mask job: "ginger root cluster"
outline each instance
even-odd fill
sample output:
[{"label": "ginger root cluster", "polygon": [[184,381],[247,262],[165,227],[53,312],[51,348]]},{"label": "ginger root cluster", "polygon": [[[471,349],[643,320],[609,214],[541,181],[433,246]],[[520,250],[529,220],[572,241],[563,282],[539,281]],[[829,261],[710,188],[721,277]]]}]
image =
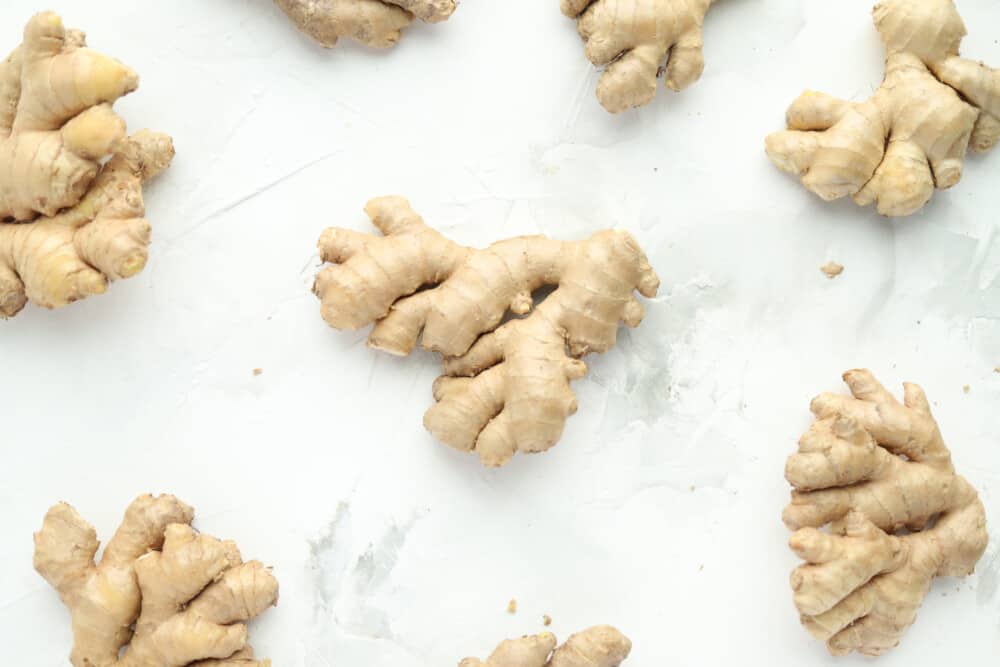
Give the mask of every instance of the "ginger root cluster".
[{"label": "ginger root cluster", "polygon": [[127,137],[124,121],[112,111],[112,102],[138,88],[138,75],[120,63],[87,48],[83,32],[65,29],[58,15],[50,12],[35,15],[26,26],[23,43],[0,65],[0,318],[15,316],[29,300],[51,309],[105,291],[109,281],[133,276],[145,266],[151,228],[144,216],[142,185],[168,167],[174,153],[168,136],[146,131]]},{"label": "ginger root cluster", "polygon": [[865,102],[853,103],[810,90],[798,98],[787,111],[787,130],[770,135],[766,143],[767,154],[779,169],[801,176],[803,186],[828,201],[850,195],[861,207],[875,203],[880,214],[888,216],[908,216],[922,209],[936,190],[956,186],[962,175],[964,159],[970,147],[979,153],[991,150],[1000,138],[1000,71],[959,56],[960,44],[967,31],[953,0],[884,0],[874,8],[874,20],[887,52],[884,84]]},{"label": "ginger root cluster", "polygon": [[447,20],[457,7],[457,0],[274,0],[302,32],[326,48],[333,48],[341,37],[348,37],[369,46],[377,48],[390,48],[400,40],[402,30],[418,19],[428,23],[437,23]]},{"label": "ginger root cluster", "polygon": [[[569,383],[586,375],[585,354],[605,352],[615,345],[619,324],[637,327],[645,313],[634,292],[653,298],[660,282],[634,238],[622,231],[602,231],[583,241],[565,242],[536,236],[507,239],[482,250],[457,245],[426,225],[402,197],[385,197],[370,201],[366,210],[382,238],[335,227],[324,232],[319,243],[322,260],[332,263],[319,272],[313,289],[322,301],[322,317],[336,329],[356,330],[374,323],[368,346],[401,356],[409,354],[418,344],[444,355],[444,373],[434,384],[435,405],[425,414],[424,425],[442,442],[461,451],[475,451],[486,466],[502,466],[518,452],[540,452],[551,448],[560,438],[566,420],[578,407]],[[533,303],[534,292],[548,286],[556,288],[536,308]],[[508,312],[516,317],[504,324]]]},{"label": "ginger root cluster", "polygon": [[704,67],[702,26],[706,14],[714,0],[561,0],[561,9],[566,16],[577,19],[579,32],[586,45],[586,57],[596,66],[606,68],[598,84],[597,94],[599,101],[609,112],[617,113],[649,103],[655,97],[658,77],[664,72],[666,86],[678,93],[701,78]]},{"label": "ginger root cluster", "polygon": [[618,667],[628,656],[631,651],[631,641],[614,628],[606,625],[593,627],[573,635],[563,644],[557,647],[557,639],[552,633],[546,633],[503,641],[485,661],[474,658],[466,658],[459,663],[459,667]]},{"label": "ginger root cluster", "polygon": [[194,510],[170,495],[143,495],[132,502],[98,564],[93,561],[99,546],[95,531],[69,504],[61,503],[51,507],[35,537],[34,567],[57,591],[70,612],[74,638],[70,660],[75,667],[266,667],[270,661],[257,661],[248,642],[246,622],[277,603],[278,585],[270,570],[257,561],[243,562],[235,543],[199,534],[190,526]]},{"label": "ginger root cluster", "polygon": [[790,580],[804,627],[838,656],[854,651],[877,656],[895,647],[911,624],[935,577],[969,575],[987,547],[985,510],[974,488],[953,469],[951,458],[922,388],[906,383],[903,403],[898,402],[868,370],[852,370],[843,375],[853,397],[825,393],[813,400],[811,408],[818,420],[799,442],[799,451],[787,460],[786,477],[795,489],[782,517],[792,531],[791,549],[807,563],[794,570]]}]

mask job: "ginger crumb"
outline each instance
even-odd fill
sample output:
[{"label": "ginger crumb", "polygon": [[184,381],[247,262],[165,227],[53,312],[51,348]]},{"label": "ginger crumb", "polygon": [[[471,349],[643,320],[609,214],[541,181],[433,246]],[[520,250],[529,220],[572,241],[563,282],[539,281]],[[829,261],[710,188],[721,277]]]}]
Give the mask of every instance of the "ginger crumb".
[{"label": "ginger crumb", "polygon": [[263,373],[263,369],[261,368],[254,368],[252,371],[253,376],[259,376]]},{"label": "ginger crumb", "polygon": [[831,279],[832,279],[842,274],[844,270],[844,266],[836,262],[830,261],[819,269]]},{"label": "ginger crumb", "polygon": [[507,606],[507,612],[510,614],[515,614],[517,611],[517,600],[512,598],[509,602]]},{"label": "ginger crumb", "polygon": [[971,389],[970,385],[967,384],[963,386],[963,391],[965,394],[969,394],[971,390]]},{"label": "ginger crumb", "polygon": [[994,372],[1000,374],[1000,366],[997,366],[994,370]]},{"label": "ginger crumb", "polygon": [[548,615],[543,615],[543,625],[547,627],[548,626],[550,626],[552,622],[552,618]]}]

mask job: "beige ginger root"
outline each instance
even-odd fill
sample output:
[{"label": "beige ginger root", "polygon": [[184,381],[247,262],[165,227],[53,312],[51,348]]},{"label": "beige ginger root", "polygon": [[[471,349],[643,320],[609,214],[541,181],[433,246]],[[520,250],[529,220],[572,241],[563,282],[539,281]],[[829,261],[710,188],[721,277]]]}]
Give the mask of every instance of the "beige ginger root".
[{"label": "beige ginger root", "polygon": [[134,276],[145,266],[150,229],[144,215],[142,184],[166,168],[174,155],[170,138],[147,130],[126,138],[124,122],[111,111],[111,102],[138,87],[137,75],[123,65],[85,48],[83,32],[65,30],[57,14],[43,13],[32,18],[25,30],[24,42],[0,66],[0,318],[14,316],[29,300],[51,309],[106,290],[107,281]]},{"label": "beige ginger root", "polygon": [[598,84],[597,95],[600,102],[611,114],[648,104],[655,97],[659,72],[665,72],[667,87],[679,93],[701,77],[704,67],[702,27],[705,15],[714,0],[561,0],[561,9],[566,16],[578,19],[578,31],[586,44],[586,55],[594,65],[606,68]]},{"label": "beige ginger root", "polygon": [[765,149],[773,162],[782,170],[800,175],[804,186],[827,201],[849,196],[862,207],[875,202],[879,213],[888,216],[908,216],[920,210],[930,199],[935,188],[946,190],[959,182],[968,147],[981,153],[992,149],[1000,138],[1000,72],[959,56],[959,47],[967,31],[953,0],[884,0],[874,8],[874,21],[887,50],[885,81],[872,98],[856,104],[811,91],[800,96],[787,111],[787,130],[768,136]]},{"label": "beige ginger root", "polygon": [[456,9],[458,0],[274,0],[301,31],[326,48],[333,48],[340,38],[345,36],[372,47],[385,48],[394,46],[401,37],[401,32],[416,18],[428,23],[436,23],[446,21]]},{"label": "beige ginger root", "polygon": [[596,626],[571,636],[562,646],[556,647],[557,641],[553,634],[545,633],[502,642],[485,662],[474,658],[466,658],[459,663],[459,667],[618,667],[628,656],[631,651],[631,641],[611,626]]},{"label": "beige ginger root", "polygon": [[71,613],[74,641],[70,659],[74,667],[180,667],[193,664],[223,667],[266,667],[270,662],[255,660],[247,640],[246,622],[277,602],[278,585],[270,570],[256,561],[243,563],[235,543],[196,533],[190,526],[194,510],[171,496],[144,495],[133,501],[98,564],[93,561],[99,545],[95,531],[69,504],[59,503],[48,511],[40,531],[35,534],[34,567],[58,592]]},{"label": "beige ginger root", "polygon": [[[566,419],[578,409],[569,381],[583,377],[588,369],[580,357],[592,352],[603,353],[615,345],[619,322],[635,328],[644,315],[634,291],[653,298],[660,282],[634,238],[623,231],[601,231],[585,241],[563,242],[537,236],[508,239],[481,251],[458,245],[427,226],[402,197],[385,197],[370,201],[365,211],[384,236],[377,237],[335,227],[324,232],[319,243],[322,260],[333,263],[319,272],[313,289],[322,301],[322,316],[333,328],[355,330],[374,323],[368,346],[401,356],[409,354],[420,340],[424,348],[444,354],[444,375],[434,383],[435,405],[425,414],[424,426],[442,442],[461,451],[475,451],[485,465],[501,466],[517,452],[542,452],[559,440]],[[533,310],[533,293],[549,285],[557,288]],[[502,324],[508,311],[518,317]]]},{"label": "beige ginger root", "polygon": [[[985,510],[974,488],[954,471],[951,458],[921,387],[906,383],[902,405],[866,370],[852,370],[843,375],[854,397],[823,393],[810,406],[818,420],[799,442],[799,451],[788,458],[785,476],[795,489],[782,519],[794,532],[789,545],[806,563],[795,570],[790,578],[795,602],[805,628],[838,656],[853,651],[877,656],[895,647],[911,624],[935,577],[970,575],[987,546]],[[829,524],[830,532],[819,530]]]}]

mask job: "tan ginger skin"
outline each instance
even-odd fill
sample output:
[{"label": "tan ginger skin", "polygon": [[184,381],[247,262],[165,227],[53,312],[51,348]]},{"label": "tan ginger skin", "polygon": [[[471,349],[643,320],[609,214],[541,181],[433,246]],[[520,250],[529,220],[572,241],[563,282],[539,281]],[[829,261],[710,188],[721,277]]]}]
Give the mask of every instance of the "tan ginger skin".
[{"label": "tan ginger skin", "polygon": [[611,114],[648,104],[655,97],[659,72],[665,72],[666,86],[678,93],[700,78],[704,68],[702,27],[706,13],[714,0],[561,0],[561,9],[566,16],[578,19],[578,31],[586,44],[586,55],[594,65],[606,68],[598,84],[597,95],[600,102]]},{"label": "tan ginger skin", "polygon": [[[644,315],[634,291],[653,298],[660,282],[634,238],[623,231],[601,231],[585,241],[563,242],[537,236],[507,239],[482,250],[457,245],[426,225],[402,197],[385,197],[369,201],[366,211],[383,238],[339,228],[327,229],[319,243],[322,260],[333,263],[319,272],[313,290],[322,299],[322,317],[336,329],[355,330],[374,323],[368,346],[397,355],[408,355],[420,341],[424,348],[444,354],[444,375],[434,383],[435,405],[425,414],[424,425],[442,442],[461,451],[475,451],[486,466],[503,466],[517,452],[542,452],[559,440],[566,420],[578,407],[569,381],[583,377],[588,369],[580,357],[592,352],[603,353],[615,345],[619,322],[635,328]],[[548,285],[557,288],[534,310],[532,293]],[[521,317],[500,325],[508,311]]]},{"label": "tan ginger skin", "polygon": [[[793,533],[789,546],[807,563],[794,570],[790,580],[804,627],[815,637],[826,642],[831,653],[839,656],[853,651],[877,657],[895,647],[916,618],[916,613],[936,576],[969,576],[988,545],[985,511],[974,488],[954,471],[950,456],[921,387],[906,383],[902,405],[866,370],[852,370],[843,376],[854,397],[826,393],[813,400],[811,408],[818,420],[799,442],[799,451],[788,458],[785,476],[795,489],[782,517]],[[829,524],[830,532],[819,530]]]},{"label": "tan ginger skin", "polygon": [[551,632],[502,642],[486,661],[467,657],[459,663],[459,667],[618,667],[628,656],[631,650],[631,641],[611,626],[595,626],[572,636],[557,649],[557,639]]},{"label": "tan ginger skin", "polygon": [[920,210],[931,198],[935,188],[948,189],[959,182],[968,148],[981,153],[991,150],[1000,138],[1000,71],[958,56],[966,29],[953,0],[886,0],[875,6],[873,19],[887,49],[886,78],[876,94],[865,102],[853,103],[808,90],[787,110],[787,131],[771,134],[766,141],[767,154],[781,170],[800,175],[804,186],[827,201],[850,196],[862,207],[875,203],[880,214],[888,216],[908,216]]},{"label": "tan ginger skin", "polygon": [[34,16],[25,28],[24,41],[0,66],[0,318],[16,315],[29,300],[51,309],[106,290],[107,281],[134,276],[146,263],[151,226],[144,217],[142,184],[168,167],[174,152],[169,137],[145,130],[127,138],[124,123],[110,108],[115,99],[136,89],[139,78],[125,66],[86,48],[82,32],[65,30],[59,17],[51,12]]},{"label": "tan ginger skin", "polygon": [[74,641],[70,659],[74,667],[182,667],[186,665],[229,667],[268,667],[269,661],[256,661],[247,640],[246,622],[277,603],[278,585],[270,570],[257,561],[243,563],[235,543],[196,533],[190,526],[194,510],[170,495],[143,495],[132,502],[98,565],[93,560],[99,545],[95,531],[69,504],[60,503],[48,510],[41,530],[35,534],[34,567],[58,592],[71,613]]},{"label": "tan ginger skin", "polygon": [[341,37],[348,37],[374,48],[390,48],[399,41],[402,31],[416,18],[428,23],[437,23],[447,20],[457,7],[457,0],[274,0],[278,7],[282,9],[301,31],[326,48],[333,48]]}]

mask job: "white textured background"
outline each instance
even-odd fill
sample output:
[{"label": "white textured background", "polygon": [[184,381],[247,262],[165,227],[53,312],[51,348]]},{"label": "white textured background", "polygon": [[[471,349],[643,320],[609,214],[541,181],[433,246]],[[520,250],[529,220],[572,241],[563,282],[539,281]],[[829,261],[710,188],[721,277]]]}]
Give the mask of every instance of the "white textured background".
[{"label": "white textured background", "polygon": [[[450,665],[467,655],[485,655],[504,637],[539,631],[545,613],[560,637],[594,623],[615,623],[635,641],[630,667],[742,665],[860,665],[862,658],[833,659],[799,627],[786,578],[795,564],[779,514],[789,495],[782,464],[809,422],[808,400],[822,390],[841,390],[840,371],[869,365],[893,388],[910,379],[926,387],[960,471],[980,489],[996,537],[974,577],[937,582],[901,648],[879,662],[883,666],[992,665],[1000,651],[1000,378],[1000,155],[969,158],[964,180],[914,218],[894,224],[845,202],[825,206],[765,160],[762,138],[782,125],[784,107],[807,87],[861,100],[879,84],[883,57],[866,0],[721,0],[706,20],[706,74],[682,96],[665,91],[646,109],[612,118],[594,100],[595,75],[556,0],[466,0],[449,24],[414,27],[392,52],[372,52],[348,43],[327,53],[298,35],[269,0],[64,1],[55,6],[69,25],[86,29],[93,46],[127,62],[142,74],[141,90],[118,105],[134,130],[146,126],[173,134],[179,152],[174,166],[146,195],[156,236],[147,270],[101,297],[52,313],[32,307],[0,327],[0,516],[0,614],[5,662],[26,667],[64,665],[70,642],[68,618],[55,595],[31,568],[31,534],[52,502],[71,501],[107,540],[127,503],[141,491],[172,492],[198,508],[197,527],[238,541],[245,555],[274,565],[282,587],[280,604],[253,627],[253,644],[277,666]],[[400,361],[365,349],[364,336],[327,329],[308,288],[318,265],[314,241],[331,223],[368,230],[361,208],[370,196],[405,193],[429,222],[462,242],[482,244],[521,232],[576,238],[607,226],[622,226],[639,236],[664,284],[644,323],[575,385],[582,406],[555,450],[493,471],[432,441],[420,426],[439,364],[427,353]],[[964,53],[1000,65],[1000,2],[959,0],[971,32]],[[0,44],[13,48],[35,2],[6,0],[0,8]],[[834,282],[818,270],[830,258],[847,266]],[[511,596],[521,603],[516,616],[504,612]]]}]

